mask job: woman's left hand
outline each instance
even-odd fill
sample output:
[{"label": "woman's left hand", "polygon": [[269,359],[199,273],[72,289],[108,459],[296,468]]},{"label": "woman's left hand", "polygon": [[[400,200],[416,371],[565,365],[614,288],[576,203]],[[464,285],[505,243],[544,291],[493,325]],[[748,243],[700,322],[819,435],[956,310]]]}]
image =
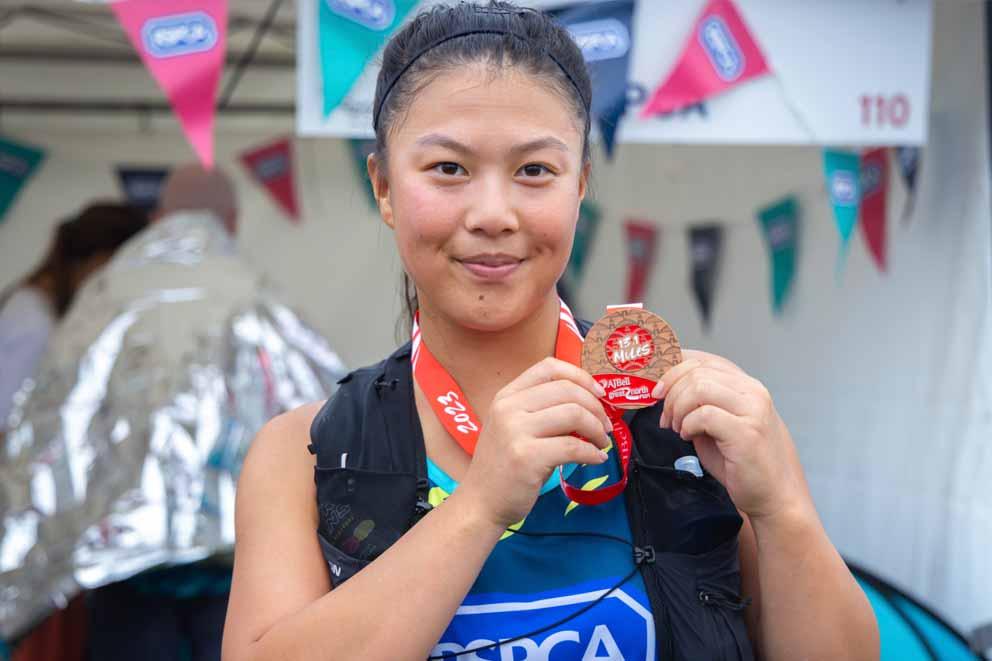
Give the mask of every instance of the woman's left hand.
[{"label": "woman's left hand", "polygon": [[701,351],[683,350],[683,362],[667,371],[652,396],[665,399],[659,425],[673,430],[684,439],[693,443],[703,467],[724,485],[737,507],[752,519],[768,518],[798,508],[813,507],[797,453],[788,430],[776,411],[771,396],[764,386],[727,359]]}]

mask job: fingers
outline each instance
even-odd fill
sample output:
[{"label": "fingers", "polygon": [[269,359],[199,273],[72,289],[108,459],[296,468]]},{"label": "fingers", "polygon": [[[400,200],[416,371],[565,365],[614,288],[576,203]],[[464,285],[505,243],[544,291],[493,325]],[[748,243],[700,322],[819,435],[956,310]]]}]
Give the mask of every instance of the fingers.
[{"label": "fingers", "polygon": [[605,392],[589,373],[577,366],[555,358],[546,358],[528,369],[503,389],[499,395],[508,396],[538,385],[558,380],[566,380],[575,383],[598,397],[605,397]]},{"label": "fingers", "polygon": [[680,436],[685,440],[704,435],[708,436],[718,443],[722,440],[740,436],[741,424],[740,418],[721,408],[711,405],[703,405],[687,414],[681,424]]},{"label": "fingers", "polygon": [[524,409],[529,412],[537,412],[560,404],[571,403],[576,403],[588,410],[599,419],[605,432],[609,433],[612,429],[612,425],[600,400],[593,394],[586,389],[571,381],[563,380],[557,380],[537,385],[517,394],[516,398],[523,398],[521,404]]},{"label": "fingers", "polygon": [[746,415],[749,411],[749,400],[745,394],[748,390],[750,378],[742,373],[729,373],[706,367],[697,367],[670,387],[666,396],[660,422],[660,426],[670,428],[678,432],[684,417],[692,410],[706,404],[716,405],[736,415]]},{"label": "fingers", "polygon": [[573,433],[580,435],[599,448],[604,449],[610,446],[611,442],[603,428],[601,420],[584,407],[574,402],[569,402],[550,407],[531,414],[530,430],[535,436],[544,438],[558,436],[565,436]]},{"label": "fingers", "polygon": [[672,385],[695,369],[704,366],[730,373],[744,373],[734,363],[717,355],[695,350],[683,349],[683,361],[667,371],[652,392],[652,397],[659,399],[667,399],[667,394]]},{"label": "fingers", "polygon": [[604,463],[608,458],[607,454],[590,443],[570,435],[568,436],[559,436],[543,439],[539,450],[543,464],[550,468],[566,464],[589,464],[594,465]]}]

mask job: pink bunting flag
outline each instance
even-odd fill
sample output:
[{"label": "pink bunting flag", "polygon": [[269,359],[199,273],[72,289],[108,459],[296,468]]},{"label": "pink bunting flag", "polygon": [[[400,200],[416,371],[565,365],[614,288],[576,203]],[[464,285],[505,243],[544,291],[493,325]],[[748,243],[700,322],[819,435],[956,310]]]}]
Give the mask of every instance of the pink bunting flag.
[{"label": "pink bunting flag", "polygon": [[203,165],[211,169],[214,162],[214,145],[213,134],[216,93],[224,61],[227,23],[227,0],[126,0],[112,3],[111,7],[145,65],[169,100],[188,139]]},{"label": "pink bunting flag", "polygon": [[628,253],[628,273],[625,303],[643,302],[648,280],[654,260],[658,231],[658,227],[651,223],[633,220],[628,220],[625,225]]},{"label": "pink bunting flag", "polygon": [[287,137],[248,151],[241,154],[240,160],[255,180],[265,187],[273,198],[283,209],[291,219],[298,222],[300,218],[296,192],[293,162],[292,143]]},{"label": "pink bunting flag", "polygon": [[641,113],[642,118],[667,113],[696,104],[732,88],[742,82],[771,72],[763,54],[731,0],[710,0],[696,21],[675,66],[661,85],[657,88]]},{"label": "pink bunting flag", "polygon": [[886,148],[876,148],[864,152],[861,156],[860,168],[861,200],[859,207],[860,218],[859,223],[863,237],[876,264],[880,271],[886,271],[886,203],[889,175],[889,166]]}]

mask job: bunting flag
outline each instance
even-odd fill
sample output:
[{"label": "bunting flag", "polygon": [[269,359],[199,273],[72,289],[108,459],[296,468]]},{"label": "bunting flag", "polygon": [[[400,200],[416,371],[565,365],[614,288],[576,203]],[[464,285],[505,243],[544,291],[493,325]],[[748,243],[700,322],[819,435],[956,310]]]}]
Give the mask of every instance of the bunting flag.
[{"label": "bunting flag", "polygon": [[569,283],[576,287],[580,282],[590,247],[595,237],[601,217],[600,209],[594,202],[587,200],[581,203],[571,252],[566,272]]},{"label": "bunting flag", "polygon": [[625,225],[628,253],[628,273],[626,293],[624,301],[628,303],[643,302],[649,275],[654,262],[655,248],[659,231],[655,225],[647,222],[628,220]]},{"label": "bunting flag", "polygon": [[692,285],[703,322],[704,328],[710,328],[712,301],[721,260],[723,237],[723,225],[712,223],[692,226],[689,231],[690,245],[690,253],[692,268]]},{"label": "bunting flag", "polygon": [[771,282],[773,310],[776,314],[780,314],[790,292],[795,272],[799,229],[799,207],[795,196],[789,196],[758,210],[758,220],[761,225],[768,249],[771,263]]},{"label": "bunting flag", "polygon": [[596,122],[608,157],[612,158],[618,125],[627,107],[627,87],[632,45],[634,0],[609,0],[593,4],[585,3],[568,5],[550,12],[566,27],[581,50],[590,73],[593,90],[591,113]]},{"label": "bunting flag", "polygon": [[761,49],[739,14],[732,0],[710,0],[696,21],[675,66],[653,94],[641,112],[641,118],[668,113],[697,103],[726,91],[745,81],[771,72]]},{"label": "bunting flag", "polygon": [[123,0],[110,5],[146,67],[168,98],[189,142],[205,167],[212,168],[214,163],[214,127],[216,92],[224,62],[227,24],[227,0]]},{"label": "bunting flag", "polygon": [[832,150],[827,149],[823,155],[827,188],[841,242],[837,266],[838,275],[842,272],[850,237],[857,220],[860,197],[860,159],[858,154],[851,152]]},{"label": "bunting flag", "polygon": [[369,202],[373,210],[378,211],[378,205],[372,184],[368,174],[367,159],[375,150],[376,141],[372,139],[351,139],[349,142],[357,175],[363,186],[366,189]]},{"label": "bunting flag", "polygon": [[132,166],[120,165],[115,169],[127,203],[149,212],[157,208],[161,189],[169,172],[168,168],[162,167]]},{"label": "bunting flag", "polygon": [[25,183],[34,173],[45,157],[45,152],[40,148],[0,138],[0,223],[4,220],[17,195]]},{"label": "bunting flag", "polygon": [[378,52],[393,31],[404,19],[417,0],[319,0],[319,47],[323,85],[323,110],[325,116],[331,113],[344,99],[373,56]]},{"label": "bunting flag", "polygon": [[900,172],[907,191],[906,201],[903,208],[902,221],[907,223],[914,209],[917,178],[921,154],[921,148],[903,146],[894,148],[895,150]]},{"label": "bunting flag", "polygon": [[861,187],[860,216],[859,222],[863,237],[876,264],[880,271],[886,271],[886,202],[889,176],[887,150],[882,147],[865,151],[861,157],[860,182]]},{"label": "bunting flag", "polygon": [[300,216],[295,183],[292,143],[289,138],[282,138],[270,143],[250,150],[241,154],[240,160],[255,180],[263,186],[293,222],[299,222]]}]

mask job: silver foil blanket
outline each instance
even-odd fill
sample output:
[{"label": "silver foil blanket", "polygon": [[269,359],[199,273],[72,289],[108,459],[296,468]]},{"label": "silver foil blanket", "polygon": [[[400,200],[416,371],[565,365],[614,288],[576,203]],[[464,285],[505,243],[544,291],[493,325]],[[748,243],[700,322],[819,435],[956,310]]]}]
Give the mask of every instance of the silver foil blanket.
[{"label": "silver foil blanket", "polygon": [[[233,547],[235,490],[241,462],[256,432],[271,417],[301,404],[327,398],[345,369],[326,341],[287,308],[259,291],[258,282],[239,269],[220,268],[223,276],[210,276],[210,269],[196,271],[195,265],[172,263],[168,268],[184,269],[188,281],[174,288],[140,289],[142,296],[96,294],[86,320],[76,319],[78,329],[53,350],[56,356],[19,395],[0,461],[0,637],[13,640],[80,591],[125,579],[152,567],[187,563],[230,553]],[[133,272],[148,276],[147,260]],[[144,248],[163,244],[153,236]],[[158,272],[150,281],[172,280]],[[210,282],[227,279],[215,288]],[[196,279],[207,284],[189,286]]]}]

